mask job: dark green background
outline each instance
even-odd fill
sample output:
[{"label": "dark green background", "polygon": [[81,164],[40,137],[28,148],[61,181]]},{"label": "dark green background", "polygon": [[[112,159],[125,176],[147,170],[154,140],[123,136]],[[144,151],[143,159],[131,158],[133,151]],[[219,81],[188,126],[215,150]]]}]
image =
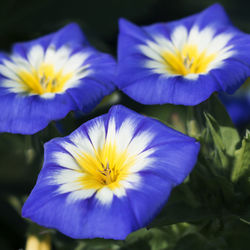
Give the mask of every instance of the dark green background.
[{"label": "dark green background", "polygon": [[[15,41],[24,41],[52,32],[66,24],[73,21],[79,23],[80,25],[91,40],[95,39],[100,40],[100,48],[108,49],[115,53],[117,37],[118,27],[117,21],[120,17],[124,17],[140,25],[147,25],[156,22],[162,22],[177,19],[200,11],[216,2],[214,1],[204,0],[200,1],[192,0],[176,0],[172,1],[166,0],[70,0],[66,1],[50,0],[42,0],[38,1],[24,0],[19,1],[15,0],[2,0],[0,8],[0,48],[7,51]],[[250,31],[249,9],[250,5],[249,1],[237,0],[224,0],[219,1],[225,8],[235,25],[246,32]]]},{"label": "dark green background", "polygon": [[[71,0],[64,1],[52,0],[42,0],[38,1],[24,0],[1,0],[0,11],[0,50],[9,52],[13,43],[30,40],[54,31],[60,28],[70,22],[77,22],[82,28],[91,43],[100,50],[111,53],[115,56],[118,31],[118,20],[121,16],[139,25],[148,25],[155,22],[163,22],[180,18],[193,14],[202,10],[215,2],[206,0],[197,1],[193,0],[176,0],[172,1],[162,0]],[[35,158],[39,158],[39,152],[31,161],[27,151],[31,145],[38,144],[38,148],[42,147],[43,140],[32,142],[31,137],[25,136],[2,134],[0,137],[0,249],[17,249],[24,248],[27,224],[18,214],[21,204],[19,200],[23,198],[31,191],[38,173],[41,162]],[[224,6],[233,23],[242,30],[250,33],[250,1],[223,0],[219,2]],[[37,164],[39,167],[33,167]]]}]

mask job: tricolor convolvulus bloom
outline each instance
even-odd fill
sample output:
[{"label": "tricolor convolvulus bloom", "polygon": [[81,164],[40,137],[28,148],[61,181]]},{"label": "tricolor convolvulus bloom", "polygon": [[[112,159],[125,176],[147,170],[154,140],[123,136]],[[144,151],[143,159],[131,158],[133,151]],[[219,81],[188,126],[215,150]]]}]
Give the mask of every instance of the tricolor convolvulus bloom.
[{"label": "tricolor convolvulus bloom", "polygon": [[224,93],[219,96],[221,100],[225,106],[233,122],[236,126],[243,126],[250,122],[250,79],[249,79],[242,85],[240,89],[239,89],[232,95],[227,95]]},{"label": "tricolor convolvulus bloom", "polygon": [[88,121],[67,137],[54,139],[45,144],[45,157],[44,164],[34,188],[23,207],[22,215],[43,226],[55,228],[73,238],[93,238],[97,237],[119,239],[124,239],[129,233],[147,225],[161,208],[167,200],[172,188],[181,183],[190,172],[195,164],[200,144],[193,139],[176,131],[153,119],[142,116],[122,106],[117,105],[110,109],[109,113]]},{"label": "tricolor convolvulus bloom", "polygon": [[6,132],[26,134],[32,134],[46,127],[50,121],[60,119],[66,116],[69,111],[74,110],[80,110],[84,112],[89,112],[106,95],[111,93],[114,89],[112,81],[115,63],[112,57],[106,54],[97,51],[89,45],[77,24],[69,24],[60,30],[54,33],[29,42],[19,43],[15,44],[10,55],[4,54],[0,54],[0,132]]},{"label": "tricolor convolvulus bloom", "polygon": [[224,91],[232,94],[245,80],[250,73],[250,36],[245,34],[233,27],[222,7],[217,3],[198,14],[176,21],[155,24],[143,27],[139,27],[125,20],[120,20],[120,30],[118,42],[118,71],[117,84],[119,88],[132,98],[141,103],[146,104],[160,104],[167,103],[189,105],[195,105],[205,100],[215,91]]}]

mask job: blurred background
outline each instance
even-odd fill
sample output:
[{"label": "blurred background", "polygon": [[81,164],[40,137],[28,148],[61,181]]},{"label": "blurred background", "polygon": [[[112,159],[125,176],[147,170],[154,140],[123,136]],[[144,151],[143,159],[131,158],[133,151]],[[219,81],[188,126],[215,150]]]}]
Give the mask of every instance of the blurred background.
[{"label": "blurred background", "polygon": [[[176,0],[172,1],[164,0],[72,0],[68,1],[62,0],[44,0],[40,1],[32,0],[1,0],[0,15],[0,50],[6,52],[10,51],[13,43],[30,40],[52,32],[62,27],[69,22],[75,22],[79,24],[86,35],[91,44],[101,51],[110,53],[116,56],[117,39],[118,31],[118,18],[123,17],[139,25],[148,25],[157,22],[165,22],[171,20],[178,19],[198,12],[204,9],[217,1],[205,0],[200,1],[190,0]],[[46,131],[39,134],[34,138],[30,136],[26,136],[5,134],[0,134],[0,249],[24,249],[26,240],[26,232],[28,228],[28,224],[20,215],[20,210],[23,202],[26,196],[31,190],[35,183],[36,178],[42,163],[41,160],[43,154],[42,149],[43,143],[56,135],[56,131],[52,124]],[[222,0],[218,2],[223,5],[231,19],[233,24],[245,32],[250,33],[250,18],[249,14],[250,6],[250,1]],[[58,249],[72,249],[67,247],[67,241],[73,247],[73,241],[59,234],[59,237],[64,243],[64,247],[57,243]],[[82,120],[71,125],[70,121],[72,114],[70,114],[64,123],[70,122],[67,127],[72,130],[78,126]],[[91,115],[93,116],[104,111],[98,110]],[[85,117],[84,120],[86,120],[91,117]],[[132,105],[138,105],[132,102]]]},{"label": "blurred background", "polygon": [[218,1],[204,0],[200,1],[190,0],[111,0],[72,0],[68,1],[62,0],[45,0],[41,1],[31,0],[10,0],[6,1],[2,0],[0,12],[0,45],[2,50],[9,50],[13,43],[19,41],[26,41],[54,31],[59,28],[72,21],[76,22],[80,25],[91,41],[97,39],[96,46],[105,50],[109,50],[115,54],[118,28],[117,22],[120,17],[124,17],[140,25],[148,25],[155,22],[163,22],[180,18],[200,11],[217,1],[223,5],[234,24],[245,32],[250,32],[249,17],[249,12],[250,2],[242,0],[224,0]]}]

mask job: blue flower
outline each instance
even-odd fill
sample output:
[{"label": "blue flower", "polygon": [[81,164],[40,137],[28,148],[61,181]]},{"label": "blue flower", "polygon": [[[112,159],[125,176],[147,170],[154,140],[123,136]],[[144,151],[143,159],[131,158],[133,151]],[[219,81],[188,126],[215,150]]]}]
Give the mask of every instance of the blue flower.
[{"label": "blue flower", "polygon": [[189,105],[195,105],[207,99],[214,91],[224,91],[232,94],[245,80],[250,74],[250,36],[245,34],[233,27],[222,7],[217,3],[198,14],[176,21],[155,24],[141,28],[123,19],[120,20],[120,30],[118,42],[118,76],[116,81],[119,88],[132,98],[141,103],[146,104],[162,104],[167,103]]},{"label": "blue flower", "polygon": [[76,110],[80,110],[84,112],[88,112],[96,106],[104,96],[109,94],[114,90],[114,86],[112,82],[115,68],[115,62],[111,56],[99,52],[89,46],[78,25],[74,24],[69,24],[60,30],[54,33],[29,42],[14,44],[11,55],[0,54],[0,132],[5,132],[27,134],[33,134],[46,127],[50,121],[60,119],[66,116],[69,111]]},{"label": "blue flower", "polygon": [[248,79],[242,86],[242,87],[237,90],[233,95],[221,94],[220,93],[220,98],[221,100],[225,106],[234,124],[239,127],[243,126],[250,122],[250,82]]},{"label": "blue flower", "polygon": [[93,238],[97,237],[119,239],[125,239],[129,233],[147,225],[159,211],[167,200],[173,187],[181,183],[187,176],[195,165],[200,144],[193,139],[174,130],[153,119],[142,116],[122,106],[117,105],[110,109],[109,113],[96,118],[85,123],[70,135],[64,138],[56,138],[45,144],[45,157],[44,164],[34,188],[23,207],[22,215],[43,226],[55,228],[73,238]]}]

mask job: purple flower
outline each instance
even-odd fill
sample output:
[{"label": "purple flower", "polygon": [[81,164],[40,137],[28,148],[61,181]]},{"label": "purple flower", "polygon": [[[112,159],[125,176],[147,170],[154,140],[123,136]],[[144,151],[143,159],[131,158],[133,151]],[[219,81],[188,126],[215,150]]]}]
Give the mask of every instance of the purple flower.
[{"label": "purple flower", "polygon": [[199,143],[193,139],[174,130],[153,119],[142,116],[122,106],[114,106],[108,113],[87,122],[67,137],[54,139],[45,144],[45,157],[44,164],[34,188],[23,207],[22,215],[43,226],[55,228],[73,238],[93,238],[97,237],[117,239],[125,239],[128,234],[147,225],[159,211],[166,202],[173,187],[181,183],[187,176],[195,165],[199,149]]},{"label": "purple flower", "polygon": [[120,31],[118,43],[118,76],[116,82],[119,88],[132,98],[141,103],[146,104],[162,104],[167,103],[189,105],[195,105],[207,99],[214,91],[224,91],[232,94],[243,83],[250,73],[250,36],[233,27],[222,7],[218,3],[199,13],[183,19],[166,23],[159,23],[148,26],[139,27],[123,19],[120,22]]},{"label": "purple flower", "polygon": [[115,68],[115,63],[112,57],[106,54],[98,52],[88,44],[78,25],[74,24],[69,24],[60,30],[54,33],[29,42],[14,44],[11,55],[0,54],[0,132],[5,132],[27,134],[33,134],[46,127],[50,121],[60,119],[66,116],[71,110],[80,110],[84,112],[89,112],[97,105],[104,96],[110,94],[114,89],[112,81]]}]

